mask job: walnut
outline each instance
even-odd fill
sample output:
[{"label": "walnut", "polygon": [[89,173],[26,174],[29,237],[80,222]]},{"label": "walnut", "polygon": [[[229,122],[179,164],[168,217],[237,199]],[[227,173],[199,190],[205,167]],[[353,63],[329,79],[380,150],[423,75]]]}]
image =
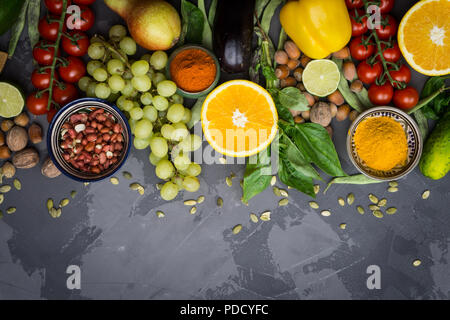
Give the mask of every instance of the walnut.
[{"label": "walnut", "polygon": [[31,168],[35,166],[39,163],[39,155],[37,151],[33,148],[26,148],[14,154],[12,161],[13,165],[17,168],[24,169]]},{"label": "walnut", "polygon": [[324,102],[318,102],[311,108],[310,113],[310,121],[321,125],[326,128],[330,123],[332,119],[331,111],[330,108],[329,104],[328,104]]},{"label": "walnut", "polygon": [[41,173],[45,176],[49,178],[54,178],[60,175],[61,173],[57,167],[54,164],[50,157],[47,157],[43,164],[42,165],[41,169]]},{"label": "walnut", "polygon": [[25,148],[27,144],[28,140],[28,138],[27,131],[23,128],[19,126],[15,126],[10,130],[9,130],[7,135],[6,142],[8,146],[11,151],[19,151]]}]

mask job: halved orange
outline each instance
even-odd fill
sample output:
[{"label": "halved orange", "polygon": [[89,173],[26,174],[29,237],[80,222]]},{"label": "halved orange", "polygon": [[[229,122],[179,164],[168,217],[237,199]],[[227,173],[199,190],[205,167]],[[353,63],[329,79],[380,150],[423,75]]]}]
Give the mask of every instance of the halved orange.
[{"label": "halved orange", "polygon": [[277,125],[278,117],[275,105],[271,96],[266,90],[257,84],[246,80],[233,80],[224,83],[216,88],[208,95],[203,104],[201,114],[201,119],[203,131],[208,142],[215,150],[225,155],[235,157],[247,157],[266,149],[275,137],[277,130]]},{"label": "halved orange", "polygon": [[403,55],[407,61],[417,72],[431,76],[445,75],[450,73],[450,4],[450,0],[422,0],[409,9],[401,21],[398,32],[398,43]]}]

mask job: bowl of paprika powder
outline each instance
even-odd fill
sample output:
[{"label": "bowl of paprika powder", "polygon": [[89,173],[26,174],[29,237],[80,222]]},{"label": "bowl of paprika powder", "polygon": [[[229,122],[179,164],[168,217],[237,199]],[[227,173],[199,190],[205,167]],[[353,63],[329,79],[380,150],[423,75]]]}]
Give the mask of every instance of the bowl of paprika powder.
[{"label": "bowl of paprika powder", "polygon": [[220,68],[218,60],[212,52],[207,49],[197,45],[186,45],[177,49],[170,55],[166,70],[168,78],[175,82],[177,86],[177,93],[183,97],[195,99],[207,95],[217,84],[220,78]]}]

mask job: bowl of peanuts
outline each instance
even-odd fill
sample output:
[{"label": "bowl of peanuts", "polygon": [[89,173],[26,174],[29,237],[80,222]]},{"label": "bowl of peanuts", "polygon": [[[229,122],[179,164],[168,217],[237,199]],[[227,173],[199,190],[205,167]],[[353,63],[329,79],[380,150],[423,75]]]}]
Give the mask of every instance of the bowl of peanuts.
[{"label": "bowl of peanuts", "polygon": [[104,100],[93,98],[82,98],[69,103],[57,112],[48,128],[47,143],[50,157],[61,172],[67,176],[77,181],[88,182],[101,180],[115,173],[123,164],[126,160],[131,146],[131,130],[124,114],[115,106]]}]

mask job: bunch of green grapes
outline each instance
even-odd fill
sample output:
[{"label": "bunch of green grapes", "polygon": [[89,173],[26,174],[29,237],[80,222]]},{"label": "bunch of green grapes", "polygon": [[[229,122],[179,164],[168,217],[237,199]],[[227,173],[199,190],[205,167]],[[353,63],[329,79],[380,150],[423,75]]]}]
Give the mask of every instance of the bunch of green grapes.
[{"label": "bunch of green grapes", "polygon": [[86,92],[87,97],[96,97],[113,102],[123,111],[128,118],[131,130],[134,135],[133,145],[137,149],[145,149],[150,146],[149,162],[154,165],[157,177],[166,181],[160,190],[162,199],[171,200],[175,198],[180,190],[195,192],[199,189],[200,183],[197,177],[201,172],[201,166],[190,159],[190,153],[201,147],[202,141],[198,135],[190,134],[186,124],[191,120],[191,111],[183,106],[183,97],[176,93],[177,87],[174,82],[166,79],[164,72],[168,59],[167,54],[163,51],[156,51],[151,54],[145,54],[138,60],[134,61],[128,57],[135,55],[137,48],[136,42],[128,36],[126,28],[121,25],[115,25],[109,31],[109,38],[108,42],[99,37],[92,37],[88,51],[88,55],[92,60],[88,62],[87,67],[88,76],[81,78],[78,84],[80,89]]}]

